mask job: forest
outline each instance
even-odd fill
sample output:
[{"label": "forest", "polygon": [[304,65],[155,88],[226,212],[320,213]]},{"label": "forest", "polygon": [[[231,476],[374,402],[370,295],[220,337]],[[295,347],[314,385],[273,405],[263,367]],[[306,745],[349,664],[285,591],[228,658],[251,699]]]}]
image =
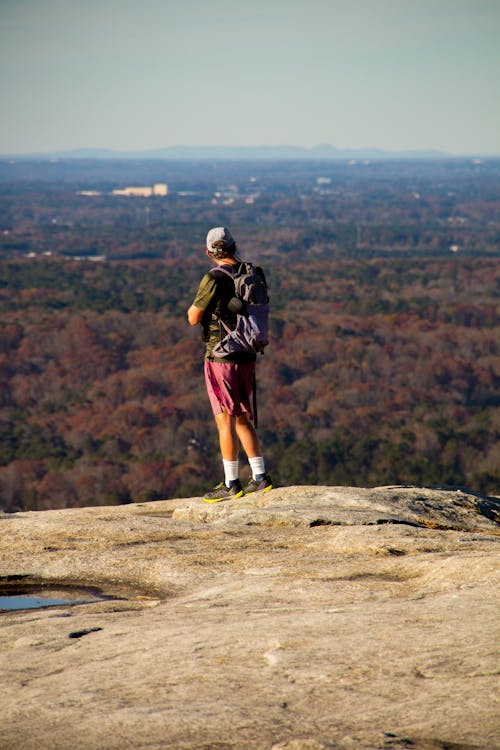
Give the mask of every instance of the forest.
[{"label": "forest", "polygon": [[[11,181],[4,178],[10,167],[0,167],[0,463],[0,510],[7,511],[125,503],[198,495],[222,478],[216,433],[203,382],[200,332],[187,326],[186,312],[209,261],[202,252],[206,230],[217,223],[231,226],[243,257],[261,262],[268,277],[272,307],[270,345],[258,362],[259,429],[268,466],[276,485],[315,484],[371,486],[398,484],[463,487],[484,494],[500,494],[500,382],[499,165],[488,168],[483,182],[475,165],[376,165],[370,176],[353,177],[347,165],[277,165],[271,181],[270,167],[231,164],[217,167],[222,176],[202,181],[195,165],[171,165],[177,180],[165,178],[158,165],[65,165],[59,182],[44,173],[50,166],[21,164]],[[169,196],[149,199],[78,195],[92,186],[109,189],[119,180],[112,170],[127,170],[121,183],[169,182]],[[249,469],[241,456],[242,478]]]}]

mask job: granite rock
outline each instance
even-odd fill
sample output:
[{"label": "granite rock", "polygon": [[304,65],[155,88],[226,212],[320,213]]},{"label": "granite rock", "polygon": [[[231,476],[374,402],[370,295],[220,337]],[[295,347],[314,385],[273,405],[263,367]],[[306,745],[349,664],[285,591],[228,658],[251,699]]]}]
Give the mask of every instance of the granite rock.
[{"label": "granite rock", "polygon": [[4,591],[31,586],[97,588],[110,597],[93,603],[0,613],[0,705],[2,709],[1,750],[105,750],[179,748],[265,748],[276,750],[368,749],[467,750],[499,747],[498,672],[499,603],[499,500],[460,491],[402,487],[359,488],[305,486],[284,488],[210,506],[196,498],[130,505],[13,514],[0,516],[0,582]]}]

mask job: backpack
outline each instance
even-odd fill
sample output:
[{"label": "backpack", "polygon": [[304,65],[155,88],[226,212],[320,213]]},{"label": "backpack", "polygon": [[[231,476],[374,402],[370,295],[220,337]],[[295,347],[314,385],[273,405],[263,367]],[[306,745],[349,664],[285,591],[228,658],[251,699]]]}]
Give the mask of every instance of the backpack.
[{"label": "backpack", "polygon": [[226,334],[214,348],[213,354],[218,357],[228,356],[236,352],[244,351],[261,354],[269,342],[268,335],[269,304],[268,289],[264,274],[261,268],[250,262],[245,261],[236,266],[233,272],[221,267],[213,268],[210,273],[220,272],[228,276],[234,281],[235,295],[229,300],[228,309],[231,313],[236,314],[236,327],[232,329],[220,318],[222,336],[222,326]]}]

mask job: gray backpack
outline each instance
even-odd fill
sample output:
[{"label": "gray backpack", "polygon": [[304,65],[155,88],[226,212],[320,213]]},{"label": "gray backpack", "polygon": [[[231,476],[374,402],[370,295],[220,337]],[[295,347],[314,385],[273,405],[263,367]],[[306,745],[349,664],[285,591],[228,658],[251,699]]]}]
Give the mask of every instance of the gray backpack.
[{"label": "gray backpack", "polygon": [[230,277],[234,282],[235,296],[231,298],[228,304],[228,309],[231,313],[236,314],[236,327],[232,330],[223,320],[219,321],[226,333],[218,344],[214,347],[213,354],[218,357],[228,356],[236,352],[244,351],[261,354],[269,342],[269,302],[268,289],[264,274],[261,268],[250,262],[245,261],[234,267],[234,271],[229,271],[225,268],[219,267],[212,269],[211,273],[221,272]]}]

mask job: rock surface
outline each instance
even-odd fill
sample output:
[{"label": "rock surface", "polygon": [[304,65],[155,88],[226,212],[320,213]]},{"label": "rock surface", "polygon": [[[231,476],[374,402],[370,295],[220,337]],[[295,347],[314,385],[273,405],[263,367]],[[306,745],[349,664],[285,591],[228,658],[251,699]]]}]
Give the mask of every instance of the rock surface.
[{"label": "rock surface", "polygon": [[24,513],[0,517],[0,581],[4,587],[32,583],[99,587],[116,598],[89,604],[0,614],[0,746],[1,750],[106,750],[178,748],[305,750],[380,750],[463,750],[500,748],[498,692],[499,580],[499,501],[461,492],[412,488],[289,487],[209,507],[198,498],[122,506]]}]

